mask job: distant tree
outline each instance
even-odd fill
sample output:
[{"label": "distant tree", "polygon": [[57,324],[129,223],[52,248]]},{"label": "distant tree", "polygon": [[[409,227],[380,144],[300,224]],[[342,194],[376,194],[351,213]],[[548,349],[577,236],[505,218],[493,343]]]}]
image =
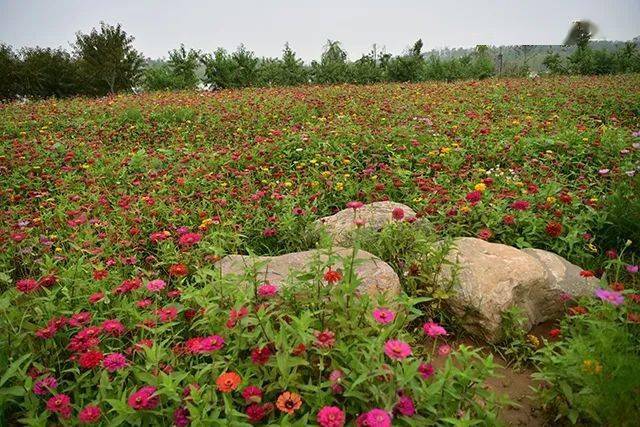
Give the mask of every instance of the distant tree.
[{"label": "distant tree", "polygon": [[313,78],[316,83],[327,84],[343,83],[350,81],[349,71],[349,67],[347,63],[347,53],[343,50],[339,41],[334,41],[328,40],[323,51],[320,62],[312,61],[312,68]]},{"label": "distant tree", "polygon": [[213,55],[205,55],[201,57],[201,61],[205,66],[205,77],[204,81],[212,87],[220,89],[229,88],[236,88],[259,85],[259,75],[258,68],[260,60],[254,56],[253,52],[247,50],[244,45],[240,45],[236,51],[230,56],[222,47],[215,51]]},{"label": "distant tree", "polygon": [[371,54],[364,55],[359,59],[354,62],[351,66],[352,69],[350,73],[351,77],[353,83],[364,84],[368,84],[382,81],[384,78],[384,70],[376,61],[374,52],[369,53]]},{"label": "distant tree", "polygon": [[563,64],[563,61],[559,53],[554,53],[550,52],[544,57],[543,64],[551,74],[565,74],[567,71]]},{"label": "distant tree", "polygon": [[14,98],[22,93],[22,89],[20,83],[20,59],[10,46],[4,44],[0,44],[0,101]]},{"label": "distant tree", "polygon": [[288,43],[285,43],[282,56],[282,60],[280,61],[281,75],[278,84],[283,85],[295,85],[305,83],[307,83],[309,79],[308,72],[304,65],[303,61],[301,59],[297,58],[295,52],[290,47]]},{"label": "distant tree", "polygon": [[418,39],[411,48],[408,49],[404,55],[393,57],[386,65],[386,74],[388,79],[392,81],[409,82],[416,82],[424,79],[425,69],[425,64],[421,54],[423,43],[421,39]]},{"label": "distant tree", "polygon": [[196,73],[197,68],[199,64],[200,52],[192,49],[186,50],[185,46],[181,43],[180,47],[169,52],[169,56],[168,65],[173,75],[177,80],[180,89],[192,89],[196,87],[199,80]]},{"label": "distant tree", "polygon": [[88,93],[96,95],[104,95],[132,89],[137,83],[142,72],[143,58],[141,54],[133,48],[133,37],[127,35],[120,25],[112,26],[102,22],[99,31],[94,28],[89,34],[76,33],[75,53],[78,59],[79,68],[83,82]]},{"label": "distant tree", "polygon": [[75,95],[80,92],[80,83],[77,64],[68,52],[61,49],[41,48],[22,48],[21,53],[22,60],[20,78],[23,94],[30,97],[40,98],[55,97],[65,97]]},{"label": "distant tree", "polygon": [[484,45],[477,45],[476,47],[473,64],[473,77],[477,78],[482,79],[490,77],[494,74],[495,70],[495,66],[490,54],[488,46]]}]

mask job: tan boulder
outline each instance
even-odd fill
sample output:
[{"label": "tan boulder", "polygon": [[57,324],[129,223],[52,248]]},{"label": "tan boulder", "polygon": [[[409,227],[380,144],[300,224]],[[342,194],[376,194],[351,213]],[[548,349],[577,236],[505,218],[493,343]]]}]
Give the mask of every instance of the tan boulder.
[{"label": "tan boulder", "polygon": [[392,213],[394,209],[399,208],[404,211],[404,219],[413,218],[417,215],[411,208],[403,204],[389,201],[381,201],[367,204],[357,209],[348,208],[340,211],[333,215],[321,218],[315,222],[322,226],[332,238],[333,242],[337,245],[349,245],[352,241],[352,233],[358,228],[357,221],[362,223],[361,227],[367,229],[380,230],[387,224],[393,222]]},{"label": "tan boulder", "polygon": [[[248,256],[238,255],[228,255],[215,264],[221,271],[222,275],[244,275],[246,269],[251,268],[254,263],[266,263],[259,268],[258,275],[259,280],[268,281],[274,284],[286,286],[290,275],[301,272],[307,272],[314,261],[318,260],[322,263],[326,263],[328,256],[325,251],[315,250],[310,250],[271,257],[265,256],[252,258]],[[360,250],[356,256],[356,260],[362,261],[357,263],[354,273],[360,278],[361,282],[356,292],[363,293],[373,296],[384,294],[390,297],[397,295],[402,291],[399,279],[394,270],[386,263],[368,252]],[[353,249],[344,248],[334,248],[334,253],[342,257],[351,257]],[[343,269],[342,262],[331,267],[335,269]]]},{"label": "tan boulder", "polygon": [[453,274],[457,274],[454,295],[449,301],[452,309],[465,329],[492,342],[499,341],[502,336],[502,315],[512,307],[519,307],[526,318],[525,327],[529,328],[544,321],[559,317],[563,311],[562,293],[567,293],[577,296],[592,294],[595,287],[594,281],[587,281],[579,276],[580,269],[562,258],[549,252],[534,249],[523,250],[474,238],[459,238],[454,241],[454,246],[448,255],[447,259],[458,267],[444,266],[439,278],[441,283],[450,283]]}]

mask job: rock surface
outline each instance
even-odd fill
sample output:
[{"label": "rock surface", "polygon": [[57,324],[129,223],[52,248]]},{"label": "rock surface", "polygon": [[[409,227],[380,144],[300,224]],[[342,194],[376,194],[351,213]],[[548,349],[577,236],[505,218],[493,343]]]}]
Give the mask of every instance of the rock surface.
[{"label": "rock surface", "polygon": [[[384,294],[390,297],[400,294],[401,288],[399,278],[393,269],[383,261],[368,252],[360,250],[357,255],[356,259],[365,261],[356,266],[356,275],[362,280],[357,290],[358,293],[365,293],[371,296]],[[321,262],[326,262],[329,256],[316,250],[311,250],[270,257],[254,257],[257,262],[267,262],[258,272],[258,278],[279,285],[286,285],[286,280],[291,273],[307,271],[318,255]],[[246,268],[252,265],[252,257],[240,255],[229,255],[220,260],[216,265],[221,269],[222,275],[236,274],[240,275],[244,274]],[[334,252],[342,257],[350,257],[353,249],[341,248],[334,248]],[[334,269],[342,269],[342,263],[333,266]]]},{"label": "rock surface", "polygon": [[336,245],[349,245],[352,241],[352,232],[357,229],[356,220],[363,222],[362,228],[378,230],[382,229],[385,225],[393,221],[392,214],[394,209],[399,208],[403,210],[405,219],[415,217],[416,213],[409,207],[403,204],[389,201],[384,201],[367,204],[356,210],[349,208],[340,211],[333,215],[321,218],[316,223],[322,225],[331,237]]},{"label": "rock surface", "polygon": [[[457,263],[457,282],[454,286],[454,295],[449,301],[452,309],[465,329],[473,334],[481,336],[492,342],[499,341],[502,336],[502,327],[501,322],[503,313],[511,307],[519,307],[526,318],[525,328],[530,328],[534,325],[560,316],[563,311],[562,294],[567,293],[576,296],[592,295],[597,285],[597,280],[580,278],[580,268],[552,253],[536,249],[521,250],[501,244],[491,243],[475,238],[457,238],[447,257],[450,262]],[[438,280],[442,284],[450,282],[456,269],[452,266],[444,266]]]}]

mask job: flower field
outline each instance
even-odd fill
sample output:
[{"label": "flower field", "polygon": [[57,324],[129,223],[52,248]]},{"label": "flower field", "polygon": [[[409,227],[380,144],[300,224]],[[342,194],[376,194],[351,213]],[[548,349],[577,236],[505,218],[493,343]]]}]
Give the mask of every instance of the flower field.
[{"label": "flower field", "polygon": [[[33,425],[278,425],[446,425],[497,424],[501,398],[481,386],[496,371],[492,357],[468,346],[450,347],[457,325],[446,312],[446,291],[427,287],[421,278],[430,261],[412,254],[388,256],[399,243],[369,242],[366,249],[398,268],[405,291],[398,299],[353,298],[360,279],[354,275],[353,259],[336,257],[313,221],[347,207],[347,203],[391,200],[411,206],[429,225],[426,240],[470,236],[518,247],[535,247],[552,251],[585,268],[584,275],[602,276],[602,288],[591,300],[580,303],[531,360],[548,386],[540,394],[546,408],[573,422],[598,419],[592,408],[599,398],[631,403],[625,407],[637,411],[640,391],[638,364],[628,363],[640,355],[640,306],[638,270],[640,256],[640,74],[619,76],[489,80],[474,82],[278,88],[123,95],[92,100],[80,98],[0,105],[0,423]],[[327,250],[330,262],[317,262],[288,286],[263,281],[249,268],[244,277],[221,277],[213,264],[228,254],[276,255],[318,247]],[[618,382],[593,379],[610,363],[626,375]],[[411,224],[400,216],[394,236],[416,237]],[[588,385],[599,397],[567,396],[567,387],[581,390]],[[627,415],[614,405],[610,417]],[[446,359],[437,370],[432,361]]]}]

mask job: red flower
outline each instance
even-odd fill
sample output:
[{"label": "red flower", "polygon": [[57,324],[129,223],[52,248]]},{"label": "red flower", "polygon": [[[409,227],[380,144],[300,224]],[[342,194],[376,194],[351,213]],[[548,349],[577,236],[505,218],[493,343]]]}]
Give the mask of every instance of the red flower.
[{"label": "red flower", "polygon": [[561,330],[556,328],[555,329],[551,329],[549,332],[549,336],[552,338],[558,338],[561,334]]},{"label": "red flower", "polygon": [[485,240],[485,241],[490,239],[493,235],[492,231],[490,229],[486,228],[483,228],[478,232],[477,237],[480,239]]},{"label": "red flower", "polygon": [[330,268],[325,272],[324,276],[325,282],[326,280],[329,284],[333,284],[338,282],[343,279],[341,278],[343,277],[341,272],[333,270]]},{"label": "red flower", "polygon": [[244,398],[247,403],[260,403],[262,399],[263,392],[260,388],[256,386],[251,385],[246,387],[245,387],[242,393],[242,397]]},{"label": "red flower", "polygon": [[182,277],[187,275],[188,273],[188,269],[186,265],[182,264],[174,264],[169,267],[169,272],[170,276],[177,277]]},{"label": "red flower", "polygon": [[192,246],[197,243],[201,240],[201,235],[197,233],[186,233],[182,235],[181,235],[179,239],[179,244],[184,247],[187,247]]},{"label": "red flower", "polygon": [[392,217],[393,219],[398,221],[403,219],[405,214],[404,210],[401,208],[397,207],[392,210]]},{"label": "red flower", "polygon": [[482,192],[478,191],[471,191],[473,192],[469,192],[465,197],[468,202],[475,203],[480,201],[482,197]]},{"label": "red flower", "polygon": [[268,361],[272,353],[271,349],[267,346],[261,348],[254,348],[251,352],[251,359],[254,364],[261,365],[265,365]]},{"label": "red flower", "polygon": [[546,233],[550,236],[555,238],[560,236],[563,232],[563,228],[562,224],[559,223],[554,221],[550,221],[547,225],[545,229]]},{"label": "red flower", "polygon": [[17,280],[16,286],[17,290],[23,293],[30,293],[36,291],[40,287],[38,283],[35,279],[29,278],[25,278],[27,279],[22,279],[18,281]]},{"label": "red flower", "polygon": [[323,332],[318,331],[314,331],[314,335],[316,338],[315,346],[322,348],[332,348],[335,343],[335,334],[328,330],[321,331]]},{"label": "red flower", "polygon": [[100,365],[103,359],[103,353],[99,351],[95,350],[90,350],[80,355],[78,359],[78,363],[82,368],[86,369],[90,369],[96,367]]},{"label": "red flower", "polygon": [[592,271],[588,270],[583,270],[580,272],[580,276],[585,278],[589,278],[594,277],[594,273]]},{"label": "red flower", "polygon": [[516,200],[518,201],[514,201],[511,205],[511,208],[515,210],[524,211],[528,209],[530,205],[529,202],[522,200]]}]

